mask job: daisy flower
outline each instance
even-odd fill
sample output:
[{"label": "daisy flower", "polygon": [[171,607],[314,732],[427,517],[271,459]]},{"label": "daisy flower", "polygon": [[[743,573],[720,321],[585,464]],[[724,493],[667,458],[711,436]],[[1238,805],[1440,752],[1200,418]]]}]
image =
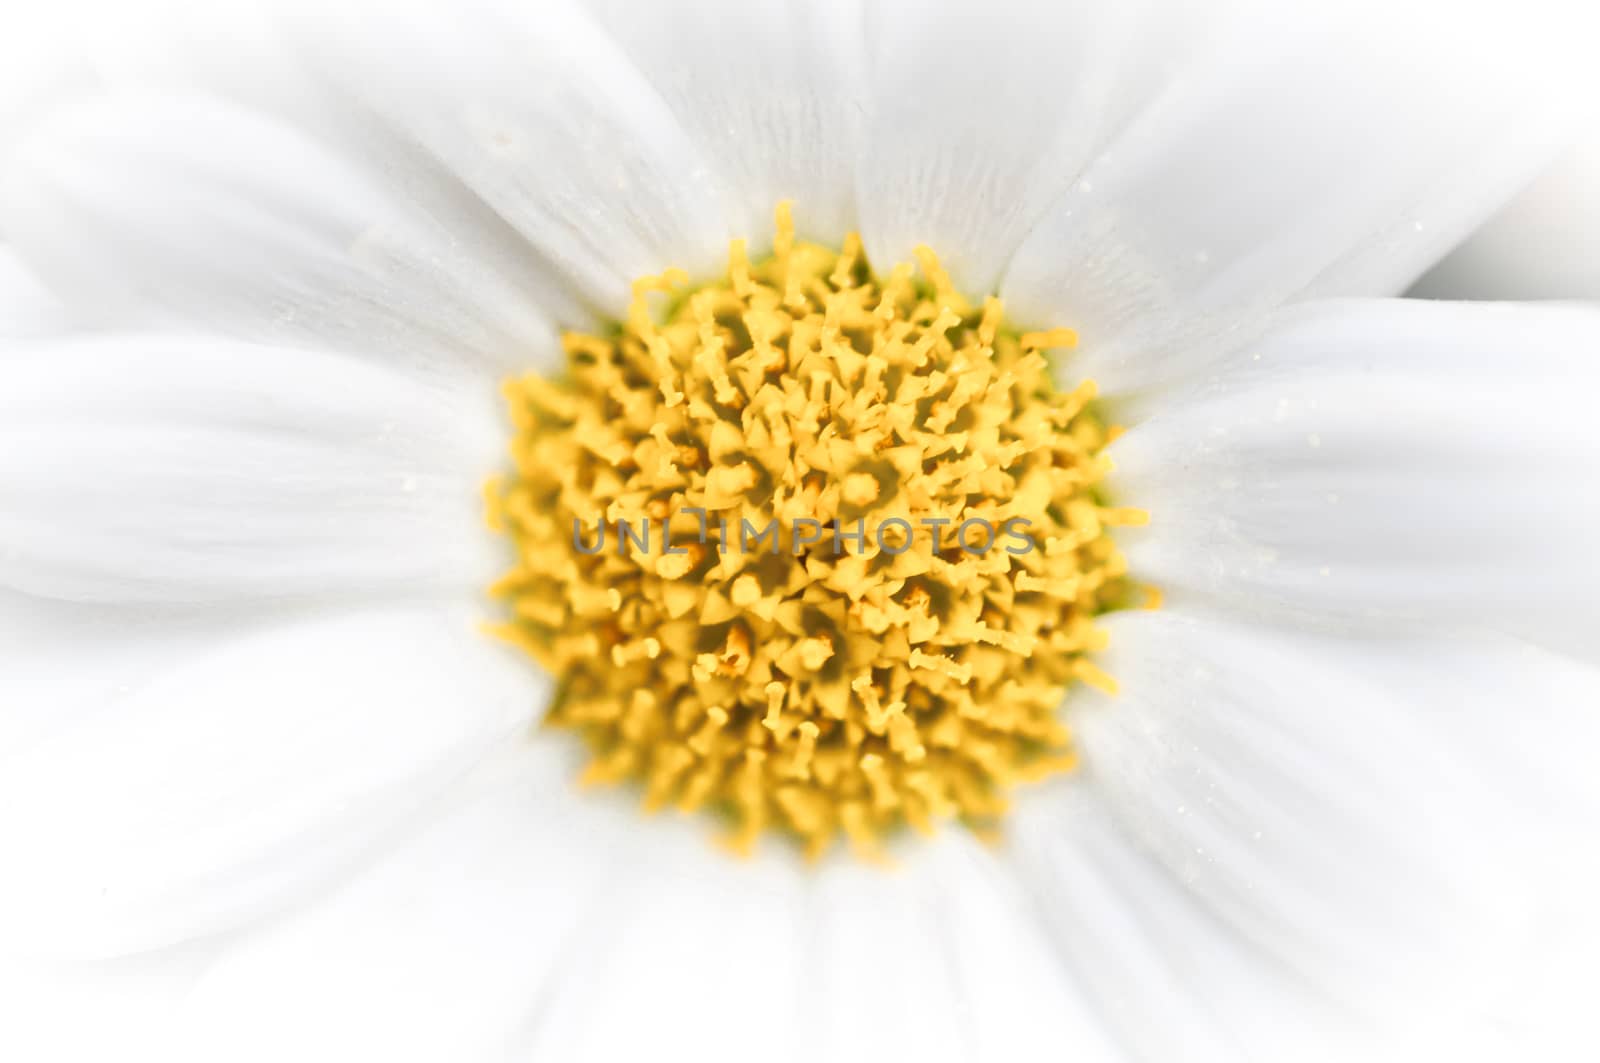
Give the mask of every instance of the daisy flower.
[{"label": "daisy flower", "polygon": [[18,1058],[594,1059],[691,1058],[1226,1060],[1577,1053],[1567,963],[1592,955],[1600,688],[1599,310],[1591,306],[1442,303],[1393,298],[1555,157],[1583,94],[1504,28],[1425,17],[1115,4],[596,1],[386,10],[99,12],[54,85],[5,121],[0,189],[0,922]]}]

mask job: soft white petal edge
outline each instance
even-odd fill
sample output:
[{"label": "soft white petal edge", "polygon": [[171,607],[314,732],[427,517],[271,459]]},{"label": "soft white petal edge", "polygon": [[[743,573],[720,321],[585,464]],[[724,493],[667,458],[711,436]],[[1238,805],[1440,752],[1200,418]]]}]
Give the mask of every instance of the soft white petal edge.
[{"label": "soft white petal edge", "polygon": [[976,5],[958,0],[891,0],[860,5],[868,52],[868,97],[860,152],[854,170],[864,244],[880,273],[911,257],[916,244],[926,243],[936,251],[953,279],[971,295],[994,292],[1019,244],[1081,174],[1165,89],[1218,29],[1225,5],[1183,6],[1159,0],[1112,3],[999,0]]},{"label": "soft white petal edge", "polygon": [[577,743],[551,734],[501,761],[474,779],[474,792],[349,886],[251,940],[209,970],[188,1002],[181,1026],[191,1056],[203,1060],[225,1047],[234,1058],[268,1060],[309,1051],[376,1053],[388,1058],[609,1060],[646,1057],[666,1046],[716,1060],[745,1058],[756,1044],[765,1058],[867,1061],[908,1053],[923,1059],[1007,1058],[1047,1039],[1070,1045],[1087,1061],[1113,1058],[1097,1022],[1043,938],[1033,932],[1015,885],[978,842],[958,831],[908,847],[898,868],[867,867],[846,858],[811,868],[776,841],[752,860],[736,860],[712,844],[700,819],[640,818],[631,795],[576,791]]},{"label": "soft white petal edge", "polygon": [[868,95],[860,0],[694,0],[690,3],[643,5],[626,0],[585,0],[585,5],[665,103],[719,177],[730,232],[747,238],[754,253],[771,244],[773,207],[782,199],[793,199],[799,232],[833,244],[856,225],[854,174],[861,149]]},{"label": "soft white petal edge", "polygon": [[1073,325],[1083,338],[1077,367],[1112,395],[1136,394],[1198,372],[1259,329],[1266,315],[1285,302],[1316,296],[1395,295],[1510,197],[1568,142],[1582,98],[1569,65],[1539,62],[1520,25],[1492,25],[1467,8],[1445,15],[1402,2],[1379,10],[1365,5],[1242,5],[1237,15],[1196,43],[1193,54],[1169,69],[1160,97],[1139,112],[1037,219],[1008,266],[999,290],[1013,312],[1034,325]]},{"label": "soft white petal edge", "polygon": [[336,4],[289,21],[313,71],[382,126],[421,148],[428,161],[480,199],[592,306],[611,316],[627,305],[633,279],[677,265],[699,276],[724,262],[734,199],[702,147],[694,142],[660,94],[591,14],[571,0],[558,0],[536,6],[492,2],[472,3],[463,10],[407,4],[384,8],[380,19],[364,3]]},{"label": "soft white petal edge", "polygon": [[94,601],[189,601],[316,594],[465,592],[493,575],[496,547],[482,525],[482,483],[499,465],[499,401],[489,381],[475,376],[425,381],[350,356],[210,339],[141,335],[38,341],[0,361],[0,583],[39,595]]},{"label": "soft white petal edge", "polygon": [[46,955],[109,955],[161,946],[238,926],[306,893],[357,862],[492,748],[529,723],[542,701],[543,684],[515,653],[482,637],[465,608],[419,607],[322,613],[293,622],[266,624],[218,643],[131,694],[76,717],[8,759],[0,780],[0,846],[8,855],[8,872],[0,881],[0,937],[7,949]]},{"label": "soft white petal edge", "polygon": [[1151,525],[1122,537],[1134,572],[1177,596],[1219,601],[1253,615],[1359,628],[1402,622],[1478,626],[1509,631],[1593,658],[1600,641],[1600,569],[1593,548],[1600,539],[1600,422],[1593,411],[1600,388],[1600,307],[1383,301],[1317,303],[1283,313],[1261,341],[1228,357],[1206,380],[1162,394],[1159,409],[1113,446],[1119,496],[1151,510]]},{"label": "soft white petal edge", "polygon": [[249,632],[271,616],[254,603],[237,610],[210,605],[173,608],[60,601],[0,588],[0,697],[0,762],[79,718],[135,691],[227,639]]},{"label": "soft white petal edge", "polygon": [[8,341],[65,331],[70,319],[66,308],[9,246],[0,243],[0,344],[10,345]]},{"label": "soft white petal edge", "polygon": [[1579,929],[1569,887],[1577,874],[1592,884],[1600,850],[1592,836],[1600,785],[1571,750],[1600,741],[1600,672],[1499,640],[1347,638],[1279,631],[1203,613],[1167,611],[1114,615],[1105,666],[1119,676],[1123,696],[1074,702],[1071,716],[1085,767],[1081,778],[1020,801],[1009,850],[1064,958],[1133,1055],[1146,1059],[1427,1058],[1520,1030],[1510,995],[1529,973],[1550,967],[1550,928]]},{"label": "soft white petal edge", "polygon": [[7,1001],[7,1020],[0,1028],[0,1057],[38,1063],[83,1063],[90,1060],[120,1059],[135,1063],[152,1063],[168,1057],[174,1014],[216,948],[196,945],[157,954],[103,961],[65,963],[15,962],[0,959],[0,996]]},{"label": "soft white petal edge", "polygon": [[459,218],[440,219],[401,196],[391,181],[295,124],[258,109],[193,89],[186,91],[129,90],[81,102],[40,123],[0,171],[0,225],[25,261],[80,310],[108,323],[213,330],[241,338],[345,348],[418,370],[473,365],[496,372],[552,354],[555,328],[532,296],[542,286],[531,268],[508,264],[478,227],[459,228]]}]

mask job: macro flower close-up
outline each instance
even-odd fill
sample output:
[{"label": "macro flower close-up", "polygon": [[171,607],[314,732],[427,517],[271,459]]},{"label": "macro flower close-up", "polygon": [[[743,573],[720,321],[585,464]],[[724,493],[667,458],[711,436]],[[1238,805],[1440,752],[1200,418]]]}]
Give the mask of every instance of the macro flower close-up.
[{"label": "macro flower close-up", "polygon": [[1600,976],[1600,416],[1600,282],[1581,273],[1600,220],[1579,210],[1518,237],[1597,126],[1581,21],[1533,8],[914,0],[590,0],[414,5],[71,4],[8,35],[0,129],[0,1040],[4,1060],[641,1060],[1595,1060],[1600,1048],[1584,989]]}]

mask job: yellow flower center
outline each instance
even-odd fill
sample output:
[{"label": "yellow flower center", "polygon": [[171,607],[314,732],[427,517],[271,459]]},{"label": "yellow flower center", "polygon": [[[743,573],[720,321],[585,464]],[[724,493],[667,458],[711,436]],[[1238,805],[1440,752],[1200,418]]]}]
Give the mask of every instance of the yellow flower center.
[{"label": "yellow flower center", "polygon": [[1089,656],[1104,645],[1093,618],[1139,597],[1107,528],[1146,521],[1144,512],[1107,506],[1100,492],[1112,430],[1096,414],[1092,381],[1059,391],[1042,350],[1074,344],[1071,331],[1016,332],[993,296],[976,306],[955,291],[931,250],[918,248],[920,279],[907,264],[876,278],[851,233],[840,250],[796,241],[787,204],[779,205],[773,255],[753,264],[734,240],[725,278],[693,288],[678,271],[636,282],[626,320],[609,335],[565,334],[566,374],[509,381],[515,473],[489,485],[490,523],[515,541],[518,565],[491,589],[511,613],[499,631],[532,654],[560,683],[546,724],[579,732],[593,752],[587,782],[640,782],[647,808],[713,809],[732,821],[731,842],[746,849],[767,827],[791,833],[817,853],[842,833],[866,850],[903,823],[925,831],[949,817],[987,828],[1005,811],[1010,786],[1073,766],[1071,735],[1059,715],[1064,689],[1074,680],[1113,689]]}]

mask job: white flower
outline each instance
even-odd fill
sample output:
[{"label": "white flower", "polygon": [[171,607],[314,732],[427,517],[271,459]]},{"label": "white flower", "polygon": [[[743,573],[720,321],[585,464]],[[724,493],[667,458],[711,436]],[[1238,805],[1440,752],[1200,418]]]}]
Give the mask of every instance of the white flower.
[{"label": "white flower", "polygon": [[[75,99],[32,120],[0,171],[0,654],[0,942],[54,972],[21,967],[13,1059],[86,1058],[94,1033],[125,1054],[184,1051],[206,1059],[1024,1058],[1153,1059],[1427,1058],[1543,1037],[1547,1059],[1576,1046],[1557,1030],[1558,946],[1595,940],[1568,916],[1594,868],[1600,645],[1599,309],[1389,301],[1559,148],[1563,114],[1506,47],[1475,51],[1428,22],[1323,19],[1301,9],[1227,19],[1113,4],[619,3],[362,15],[338,9],[278,24],[136,18],[102,37]],[[620,315],[634,276],[717,266],[731,237],[764,238],[774,203],[788,196],[809,236],[834,242],[855,226],[880,265],[931,243],[966,292],[999,292],[1013,317],[1082,334],[1075,361],[1132,427],[1114,448],[1118,492],[1152,512],[1152,526],[1123,536],[1134,570],[1167,592],[1165,608],[1108,618],[1119,698],[1074,694],[1082,771],[1022,793],[996,848],[953,828],[903,846],[891,871],[841,859],[805,867],[779,844],[738,862],[709,847],[699,821],[640,817],[626,796],[575,791],[576,742],[533,731],[547,681],[476,628],[503,547],[482,529],[478,499],[505,446],[498,380],[557,358],[559,330]]]}]

